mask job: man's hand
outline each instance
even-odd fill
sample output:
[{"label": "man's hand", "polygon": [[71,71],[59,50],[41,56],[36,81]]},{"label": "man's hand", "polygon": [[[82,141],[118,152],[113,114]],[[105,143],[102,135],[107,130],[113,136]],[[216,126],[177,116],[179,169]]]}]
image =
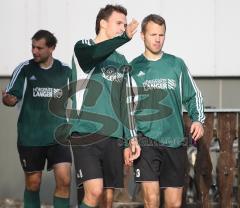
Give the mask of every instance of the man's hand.
[{"label": "man's hand", "polygon": [[137,138],[133,138],[129,140],[129,147],[124,149],[124,160],[126,165],[131,166],[134,160],[138,158],[140,156],[141,148],[139,144],[138,145],[138,141]]},{"label": "man's hand", "polygon": [[2,91],[2,100],[3,104],[5,104],[7,106],[15,106],[17,102],[17,97],[9,94],[4,91]]},{"label": "man's hand", "polygon": [[130,147],[128,147],[124,149],[124,159],[125,165],[130,166],[132,166],[133,161],[131,160],[132,156],[132,153]]},{"label": "man's hand", "polygon": [[197,121],[195,122],[193,122],[190,129],[190,133],[192,134],[192,138],[196,141],[198,140],[203,136],[204,132],[203,126],[202,123],[201,123]]},{"label": "man's hand", "polygon": [[131,148],[132,158],[131,156],[132,161],[136,159],[140,156],[141,148],[139,144],[138,145],[138,141],[137,138],[132,138],[131,140],[130,138],[129,144],[130,150]]},{"label": "man's hand", "polygon": [[137,29],[139,23],[134,19],[132,19],[132,21],[128,24],[126,28],[126,32],[127,36],[131,39],[134,35],[136,33],[136,29]]}]

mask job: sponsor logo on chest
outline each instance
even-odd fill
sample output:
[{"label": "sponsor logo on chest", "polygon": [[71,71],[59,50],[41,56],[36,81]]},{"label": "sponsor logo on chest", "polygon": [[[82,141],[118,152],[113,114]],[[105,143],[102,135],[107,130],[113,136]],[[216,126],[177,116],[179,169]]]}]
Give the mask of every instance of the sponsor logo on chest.
[{"label": "sponsor logo on chest", "polygon": [[147,91],[157,89],[161,89],[165,90],[169,89],[171,90],[175,90],[176,86],[176,81],[173,79],[155,79],[151,80],[147,80],[143,82],[144,91]]},{"label": "sponsor logo on chest", "polygon": [[33,89],[33,97],[43,97],[47,98],[52,97],[57,98],[61,98],[63,93],[62,90],[63,89],[51,88],[44,88],[36,87],[34,88]]}]

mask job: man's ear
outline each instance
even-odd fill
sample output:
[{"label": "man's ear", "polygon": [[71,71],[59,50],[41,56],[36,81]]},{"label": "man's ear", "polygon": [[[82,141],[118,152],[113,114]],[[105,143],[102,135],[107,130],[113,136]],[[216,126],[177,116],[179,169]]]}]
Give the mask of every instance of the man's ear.
[{"label": "man's ear", "polygon": [[55,46],[51,46],[53,47],[49,47],[50,52],[53,53],[54,49],[55,51]]},{"label": "man's ear", "polygon": [[142,41],[144,41],[144,36],[145,36],[143,32],[141,32],[141,35],[140,33]]},{"label": "man's ear", "polygon": [[101,28],[106,29],[107,25],[107,21],[103,19],[100,21],[100,30]]}]

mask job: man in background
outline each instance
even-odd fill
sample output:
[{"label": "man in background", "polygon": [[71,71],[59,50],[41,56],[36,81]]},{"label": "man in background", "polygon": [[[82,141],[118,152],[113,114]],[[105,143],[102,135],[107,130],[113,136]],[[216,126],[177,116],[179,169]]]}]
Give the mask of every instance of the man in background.
[{"label": "man in background", "polygon": [[24,208],[40,208],[40,201],[39,194],[42,176],[42,172],[44,168],[47,159],[47,170],[53,169],[55,178],[56,184],[53,200],[54,207],[59,208],[69,207],[69,203],[71,168],[71,155],[69,146],[63,146],[57,143],[54,136],[55,129],[60,125],[66,121],[66,118],[60,118],[49,111],[48,103],[50,99],[59,99],[64,96],[68,96],[68,92],[61,89],[71,81],[72,73],[70,68],[57,59],[53,58],[52,54],[57,44],[57,39],[51,32],[44,30],[38,30],[32,38],[32,49],[33,59],[24,62],[17,66],[13,73],[10,81],[6,89],[2,95],[2,102],[7,106],[15,106],[18,102],[22,103],[17,125],[18,137],[17,146],[22,167],[24,171],[25,177]]}]

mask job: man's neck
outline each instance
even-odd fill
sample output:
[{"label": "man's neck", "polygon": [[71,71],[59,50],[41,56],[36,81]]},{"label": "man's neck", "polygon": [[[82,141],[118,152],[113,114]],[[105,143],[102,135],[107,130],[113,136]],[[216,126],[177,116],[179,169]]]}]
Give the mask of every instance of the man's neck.
[{"label": "man's neck", "polygon": [[109,39],[105,33],[99,32],[99,34],[95,37],[94,41],[96,44],[107,40]]},{"label": "man's neck", "polygon": [[144,50],[146,51],[142,54],[149,60],[155,61],[161,59],[162,55],[163,55],[163,51],[159,51],[161,52],[155,54],[147,50]]},{"label": "man's neck", "polygon": [[53,57],[50,57],[47,59],[48,60],[44,62],[39,64],[39,65],[41,68],[46,70],[51,68],[53,64],[53,60],[54,62]]}]

